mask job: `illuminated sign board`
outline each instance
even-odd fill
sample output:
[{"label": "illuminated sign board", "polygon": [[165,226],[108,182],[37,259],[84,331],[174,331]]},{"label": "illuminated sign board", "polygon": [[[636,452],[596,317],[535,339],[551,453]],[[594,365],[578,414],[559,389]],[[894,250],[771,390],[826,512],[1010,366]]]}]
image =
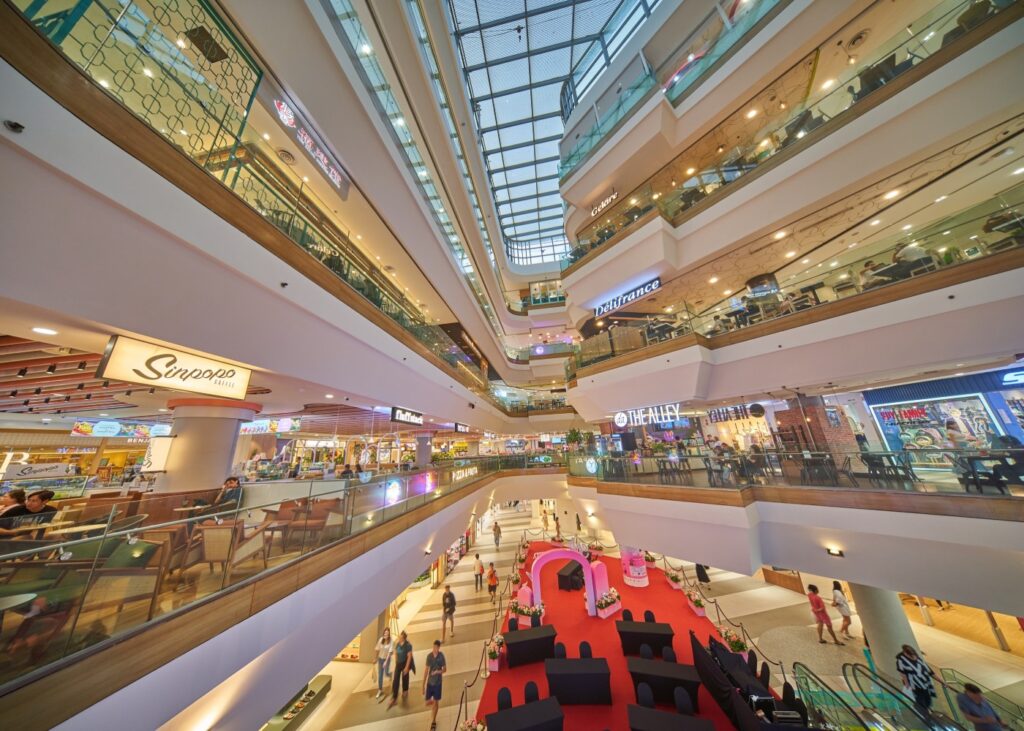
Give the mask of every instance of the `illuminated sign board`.
[{"label": "illuminated sign board", "polygon": [[252,370],[243,367],[167,347],[116,335],[111,338],[96,374],[97,378],[123,381],[189,392],[208,396],[241,400],[245,398]]},{"label": "illuminated sign board", "polygon": [[679,420],[681,410],[680,403],[648,407],[617,412],[612,419],[617,428],[632,428],[655,424],[660,424]]},{"label": "illuminated sign board", "polygon": [[340,171],[333,164],[327,154],[315,141],[310,133],[304,127],[299,124],[293,111],[284,101],[274,100],[274,104],[280,121],[286,126],[294,130],[297,141],[321,169],[327,178],[340,190],[343,186],[343,177]]},{"label": "illuminated sign board", "polygon": [[8,465],[2,475],[2,479],[6,480],[54,477],[63,477],[74,474],[74,466],[69,463],[43,463],[23,464],[15,463]]},{"label": "illuminated sign board", "polygon": [[599,317],[615,311],[626,305],[643,298],[657,290],[661,286],[660,278],[657,277],[645,283],[596,307],[594,311],[595,317]]},{"label": "illuminated sign board", "polygon": [[297,432],[301,430],[301,418],[286,418],[277,419],[261,419],[241,424],[239,433],[243,435],[266,434],[275,434]]},{"label": "illuminated sign board", "polygon": [[460,469],[452,470],[451,477],[453,483],[458,482],[478,474],[478,466],[472,466]]},{"label": "illuminated sign board", "polygon": [[617,199],[618,195],[617,191],[613,191],[591,209],[591,213],[592,217],[596,216],[600,213]]},{"label": "illuminated sign board", "polygon": [[596,459],[592,457],[588,457],[585,462],[585,467],[586,471],[590,474],[596,474],[598,470],[598,464]]},{"label": "illuminated sign board", "polygon": [[1013,371],[1003,374],[1001,381],[1003,386],[1015,386],[1019,385],[1024,386],[1024,371]]},{"label": "illuminated sign board", "polygon": [[104,420],[102,421],[75,421],[71,431],[71,436],[86,437],[101,437],[124,438],[143,440],[158,436],[168,436],[171,432],[171,424],[149,424]]},{"label": "illuminated sign board", "polygon": [[402,491],[402,483],[397,479],[392,479],[387,481],[385,488],[385,501],[388,506],[393,505],[401,499]]},{"label": "illuminated sign board", "polygon": [[470,428],[468,425],[456,422],[454,424],[454,431],[457,433],[470,433]]},{"label": "illuminated sign board", "polygon": [[393,406],[391,410],[391,421],[394,422],[409,424],[418,426],[422,426],[424,422],[423,414],[399,407]]}]

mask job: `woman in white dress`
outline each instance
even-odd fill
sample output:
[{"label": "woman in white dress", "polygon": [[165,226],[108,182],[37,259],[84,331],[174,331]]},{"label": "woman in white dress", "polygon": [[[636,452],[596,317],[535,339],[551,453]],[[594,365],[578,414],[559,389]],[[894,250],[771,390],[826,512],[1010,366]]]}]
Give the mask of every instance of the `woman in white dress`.
[{"label": "woman in white dress", "polygon": [[833,581],[833,597],[832,606],[837,608],[842,618],[841,633],[847,638],[853,638],[849,631],[851,623],[851,610],[847,599],[844,594],[840,581]]}]

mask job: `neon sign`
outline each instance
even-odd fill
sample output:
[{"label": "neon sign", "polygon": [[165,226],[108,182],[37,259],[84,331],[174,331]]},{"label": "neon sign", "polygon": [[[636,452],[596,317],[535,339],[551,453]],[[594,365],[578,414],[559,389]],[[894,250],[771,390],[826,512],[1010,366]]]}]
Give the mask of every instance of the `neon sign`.
[{"label": "neon sign", "polygon": [[591,216],[596,216],[617,199],[618,195],[617,191],[613,191],[610,194],[591,209]]},{"label": "neon sign", "polygon": [[294,112],[287,104],[279,100],[275,100],[274,104],[281,122],[286,126],[296,131],[296,139],[321,169],[327,177],[338,189],[342,189],[343,179],[342,175],[332,163],[326,153],[315,141],[309,132],[298,123]]},{"label": "neon sign", "polygon": [[677,421],[680,417],[680,403],[676,403],[617,412],[613,417],[613,421],[616,427],[620,428],[645,426],[651,424],[662,424]]}]

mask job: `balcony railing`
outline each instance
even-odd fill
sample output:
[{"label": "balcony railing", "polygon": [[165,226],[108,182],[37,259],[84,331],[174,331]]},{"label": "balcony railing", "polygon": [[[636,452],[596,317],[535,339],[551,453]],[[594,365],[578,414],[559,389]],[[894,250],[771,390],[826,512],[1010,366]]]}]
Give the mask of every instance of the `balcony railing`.
[{"label": "balcony railing", "polygon": [[765,16],[786,0],[757,0],[753,2],[722,2],[715,6],[680,45],[654,71],[644,63],[637,64],[633,75],[618,80],[622,88],[614,104],[599,114],[597,108],[588,112],[589,120],[582,120],[569,132],[574,132],[589,124],[588,129],[562,158],[559,167],[559,174],[562,179],[568,175],[644,101],[649,98],[653,90],[658,86],[672,104],[677,103],[687,91],[699,85],[721,61],[733,53],[753,36],[752,31]]},{"label": "balcony railing", "polygon": [[569,475],[609,482],[730,489],[765,485],[774,486],[886,490],[998,497],[1024,497],[1024,449],[995,447],[982,449],[931,448],[896,451],[861,451],[758,448],[745,451],[677,448],[659,442],[658,451],[641,450],[631,455],[573,455],[568,458]]},{"label": "balcony railing", "polygon": [[62,501],[58,511],[0,521],[0,595],[4,608],[4,634],[10,661],[0,668],[0,692],[47,673],[53,664],[99,645],[113,643],[131,633],[265,575],[461,490],[503,470],[558,466],[558,459],[519,455],[454,461],[421,471],[344,480],[292,481],[253,484],[217,502],[216,491]]},{"label": "balcony railing", "polygon": [[118,102],[221,183],[442,361],[454,368],[465,369],[482,383],[486,377],[439,326],[429,323],[417,307],[372,266],[344,230],[327,215],[332,206],[318,198],[307,183],[274,163],[269,151],[262,151],[268,131],[254,128],[253,109],[260,104],[267,119],[282,119],[272,132],[293,135],[332,186],[345,185],[340,166],[331,158],[311,127],[247,51],[236,32],[204,0],[160,1],[121,3],[102,0],[82,0],[72,3],[55,0],[15,0],[15,6],[75,65]]},{"label": "balcony railing", "polygon": [[791,147],[794,151],[837,128],[851,118],[849,111],[904,74],[918,67],[929,69],[947,59],[939,51],[990,22],[992,18],[1020,4],[1022,0],[994,3],[972,0],[943,0],[911,23],[887,30],[892,36],[861,56],[850,56],[851,63],[833,78],[815,79],[818,56],[831,48],[832,41],[812,52],[710,132],[680,154],[638,188],[624,196],[580,230],[570,255],[562,262],[563,270],[645,222],[656,212],[676,225],[700,202],[720,198],[735,183]]},{"label": "balcony railing", "polygon": [[808,311],[839,301],[857,302],[857,298],[909,280],[945,271],[998,254],[1019,250],[1024,246],[1024,184],[1019,184],[991,199],[915,231],[890,236],[871,246],[847,251],[817,265],[804,260],[810,268],[802,276],[792,275],[782,282],[778,292],[755,297],[732,296],[717,302],[699,313],[693,313],[685,302],[666,303],[666,312],[638,321],[620,320],[620,324],[582,341],[567,364],[567,380],[575,377],[576,369],[689,335],[712,340],[742,331],[749,327]]}]

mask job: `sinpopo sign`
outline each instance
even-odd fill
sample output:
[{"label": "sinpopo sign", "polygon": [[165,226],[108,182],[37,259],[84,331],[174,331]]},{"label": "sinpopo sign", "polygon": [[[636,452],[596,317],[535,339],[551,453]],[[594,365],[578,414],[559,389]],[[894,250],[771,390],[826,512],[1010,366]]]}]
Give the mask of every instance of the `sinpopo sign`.
[{"label": "sinpopo sign", "polygon": [[392,407],[391,412],[391,421],[395,422],[421,426],[424,422],[423,414],[399,407]]},{"label": "sinpopo sign", "polygon": [[183,391],[221,398],[245,399],[252,370],[232,364],[155,344],[115,335],[108,343],[104,357],[97,372],[97,377]]},{"label": "sinpopo sign", "polygon": [[626,305],[643,298],[657,290],[660,286],[660,278],[657,277],[645,283],[596,307],[594,311],[596,317],[601,317],[609,313],[617,310]]},{"label": "sinpopo sign", "polygon": [[679,403],[640,408],[617,412],[613,418],[615,426],[621,429],[639,427],[654,424],[661,424],[679,420],[681,411]]}]

